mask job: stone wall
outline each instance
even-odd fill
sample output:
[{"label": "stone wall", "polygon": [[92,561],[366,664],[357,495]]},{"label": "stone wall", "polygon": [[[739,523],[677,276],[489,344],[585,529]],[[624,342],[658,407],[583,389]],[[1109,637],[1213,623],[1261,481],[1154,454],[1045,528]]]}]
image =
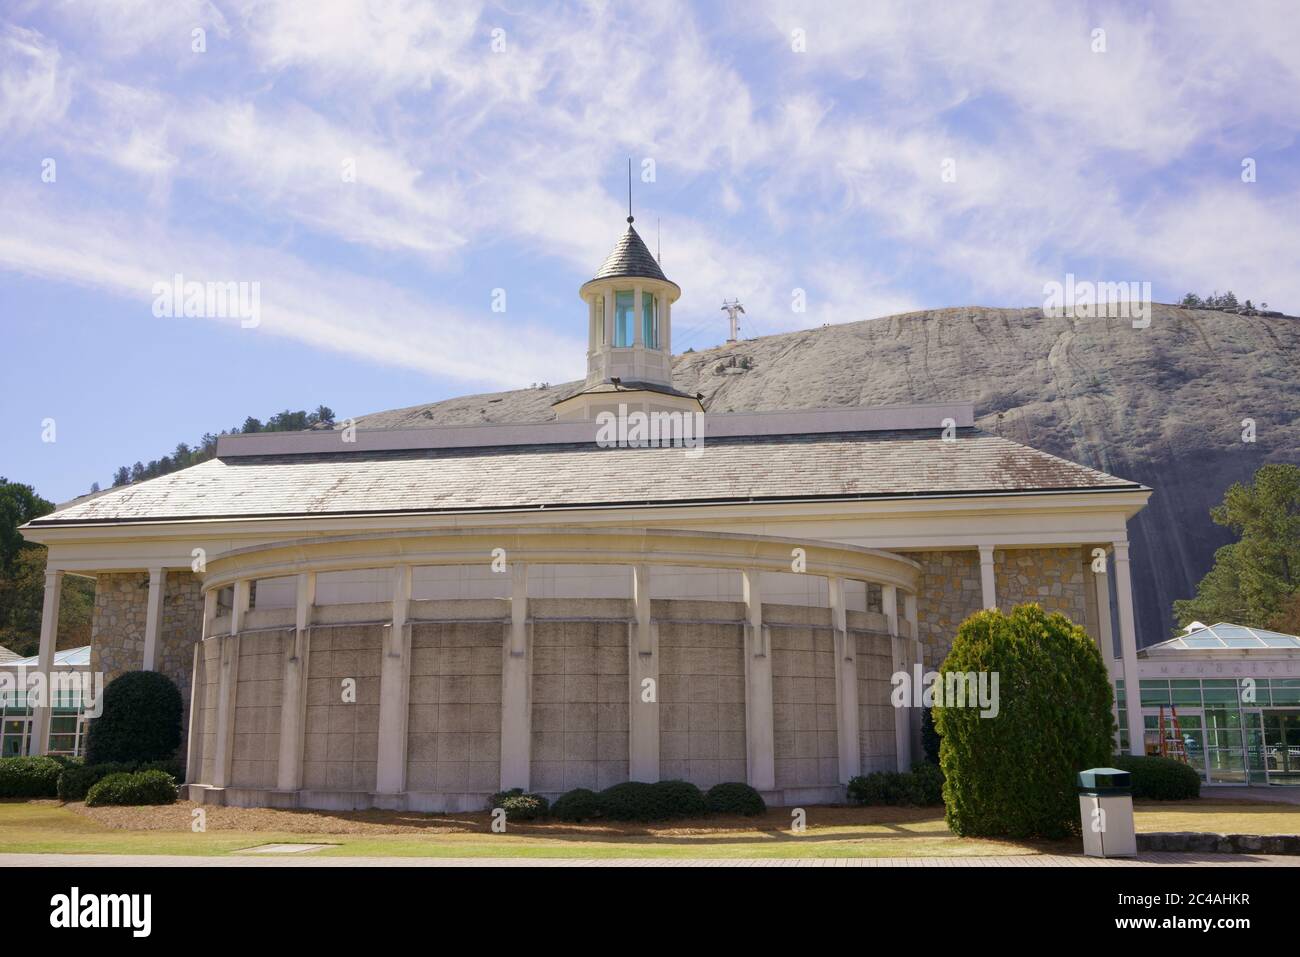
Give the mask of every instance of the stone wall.
[{"label": "stone wall", "polygon": [[[103,672],[105,685],[124,672],[141,669],[143,662],[149,583],[148,573],[138,571],[97,575],[92,623],[91,672]],[[186,665],[187,671],[192,665],[192,658]]]},{"label": "stone wall", "polygon": [[[181,691],[187,728],[195,644],[202,639],[203,600],[200,577],[185,571],[169,571],[166,578],[163,613],[156,656],[156,668],[173,680]],[[143,644],[141,643],[141,662],[143,659]],[[144,591],[147,604],[147,587]],[[140,633],[143,640],[143,626]]]},{"label": "stone wall", "polygon": [[599,790],[628,779],[628,705],[628,623],[621,621],[535,620],[533,627],[531,788],[544,792],[562,792],[577,787]]},{"label": "stone wall", "polygon": [[[928,667],[939,667],[950,648],[958,627],[963,620],[983,607],[981,576],[978,550],[936,551],[908,553],[922,565],[917,600],[918,635],[922,642],[924,661]],[[1036,602],[1049,612],[1060,612],[1082,626],[1089,627],[1084,570],[1081,553],[1077,547],[1036,549],[994,549],[995,585],[998,607],[1005,612],[1020,603]]]},{"label": "stone wall", "polygon": [[997,549],[994,553],[996,591],[999,608],[1007,613],[1016,605],[1028,602],[1038,603],[1048,612],[1059,612],[1078,624],[1087,627],[1088,620],[1082,556],[1079,547],[1067,547],[1052,549]]},{"label": "stone wall", "polygon": [[411,624],[411,667],[408,722],[407,788],[411,791],[466,792],[496,792],[500,783],[501,676],[504,633],[500,622],[465,621]]},{"label": "stone wall", "polygon": [[827,609],[800,609],[804,614],[790,614],[796,610],[786,608],[780,617],[788,619],[784,624],[774,615],[769,628],[772,662],[775,785],[778,789],[837,785],[839,781],[834,641]]},{"label": "stone wall", "polygon": [[856,642],[856,657],[858,684],[860,762],[862,774],[896,770],[895,710],[889,700],[892,688],[890,679],[893,673],[892,640],[888,635],[850,629],[850,638]]},{"label": "stone wall", "polygon": [[[306,724],[304,739],[303,788],[312,789],[372,791],[375,786],[378,736],[378,710],[382,637],[386,629],[379,624],[311,628],[308,666]],[[343,698],[344,679],[355,679],[355,702]]]},{"label": "stone wall", "polygon": [[958,551],[932,551],[908,553],[909,557],[921,564],[918,586],[917,609],[918,637],[921,641],[924,662],[927,667],[937,668],[946,656],[960,623],[982,607],[982,594],[979,555],[975,550]]},{"label": "stone wall", "polygon": [[[660,779],[685,779],[704,789],[725,781],[744,781],[746,777],[745,698],[743,627],[738,623],[727,623],[659,620]],[[664,611],[690,614],[691,606],[697,606],[706,618],[715,617],[717,608],[732,608],[730,603],[684,602],[677,608]]]},{"label": "stone wall", "polygon": [[293,641],[293,630],[248,633],[240,637],[233,730],[231,782],[235,787],[276,788],[281,720],[283,711],[281,694],[286,643]]},{"label": "stone wall", "polygon": [[[142,669],[150,579],[146,572],[130,572],[97,575],[91,634],[91,672],[103,672],[106,685],[123,672]],[[169,571],[166,578],[162,618],[155,667],[174,681],[180,690],[184,707],[182,728],[188,729],[194,646],[201,638],[203,602],[199,577],[185,571]]]}]

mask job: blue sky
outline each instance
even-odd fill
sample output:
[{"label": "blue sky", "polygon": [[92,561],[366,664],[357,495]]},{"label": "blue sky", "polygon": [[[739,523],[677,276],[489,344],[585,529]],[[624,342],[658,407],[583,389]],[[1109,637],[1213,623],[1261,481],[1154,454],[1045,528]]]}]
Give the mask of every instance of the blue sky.
[{"label": "blue sky", "polygon": [[[116,465],[161,457],[178,442],[280,410],[330,405],[341,417],[582,374],[586,314],[576,295],[624,226],[627,157],[634,158],[636,223],[651,246],[660,222],[664,269],[685,291],[674,311],[674,347],[710,347],[725,337],[724,296],[745,302],[749,336],[952,305],[1039,306],[1048,280],[1151,281],[1156,300],[1224,289],[1300,314],[1300,148],[1300,20],[1286,3],[1051,4],[797,3],[478,5],[473,3],[112,0],[7,3],[0,15],[0,332],[5,349],[0,472],[59,502],[109,480]],[[259,283],[262,320],[154,317],[153,285],[180,272],[187,280]],[[807,311],[792,310],[793,289],[806,290]],[[490,309],[496,288],[506,290],[506,312]],[[42,442],[43,420],[55,420],[56,442]],[[1241,181],[1244,159],[1254,160],[1255,182]]]}]

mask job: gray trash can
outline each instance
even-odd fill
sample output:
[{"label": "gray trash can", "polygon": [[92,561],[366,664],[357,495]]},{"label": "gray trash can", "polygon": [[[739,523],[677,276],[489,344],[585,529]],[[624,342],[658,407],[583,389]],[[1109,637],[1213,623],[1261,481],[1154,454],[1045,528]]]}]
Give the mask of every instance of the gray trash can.
[{"label": "gray trash can", "polygon": [[1077,781],[1085,855],[1097,857],[1132,857],[1137,853],[1130,778],[1130,772],[1112,768],[1095,768],[1079,772]]}]

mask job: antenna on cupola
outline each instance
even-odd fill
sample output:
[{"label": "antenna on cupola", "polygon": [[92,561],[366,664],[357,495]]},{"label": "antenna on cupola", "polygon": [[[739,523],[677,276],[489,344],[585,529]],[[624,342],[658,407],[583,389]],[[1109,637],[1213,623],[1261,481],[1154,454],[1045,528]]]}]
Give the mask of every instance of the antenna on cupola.
[{"label": "antenna on cupola", "polygon": [[634,221],[632,213],[632,160],[630,156],[628,159],[628,213],[627,222],[630,226]]}]

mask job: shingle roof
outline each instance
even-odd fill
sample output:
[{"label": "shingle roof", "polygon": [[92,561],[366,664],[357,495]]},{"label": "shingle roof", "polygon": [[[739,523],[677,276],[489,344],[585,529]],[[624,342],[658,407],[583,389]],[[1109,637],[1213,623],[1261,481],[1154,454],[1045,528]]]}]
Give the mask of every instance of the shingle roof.
[{"label": "shingle roof", "polygon": [[597,448],[594,443],[398,451],[253,456],[215,460],[71,505],[32,522],[37,526],[65,523],[181,520],[201,518],[349,514],[383,512],[497,511],[566,507],[749,502],[768,500],[894,497],[1056,490],[1127,490],[1141,486],[974,429],[959,429],[955,441],[943,442],[932,430],[706,438],[702,455],[690,457],[680,448]]},{"label": "shingle roof", "polygon": [[597,271],[593,280],[620,277],[638,277],[669,281],[633,226],[629,223],[625,232],[619,239],[611,252]]}]

